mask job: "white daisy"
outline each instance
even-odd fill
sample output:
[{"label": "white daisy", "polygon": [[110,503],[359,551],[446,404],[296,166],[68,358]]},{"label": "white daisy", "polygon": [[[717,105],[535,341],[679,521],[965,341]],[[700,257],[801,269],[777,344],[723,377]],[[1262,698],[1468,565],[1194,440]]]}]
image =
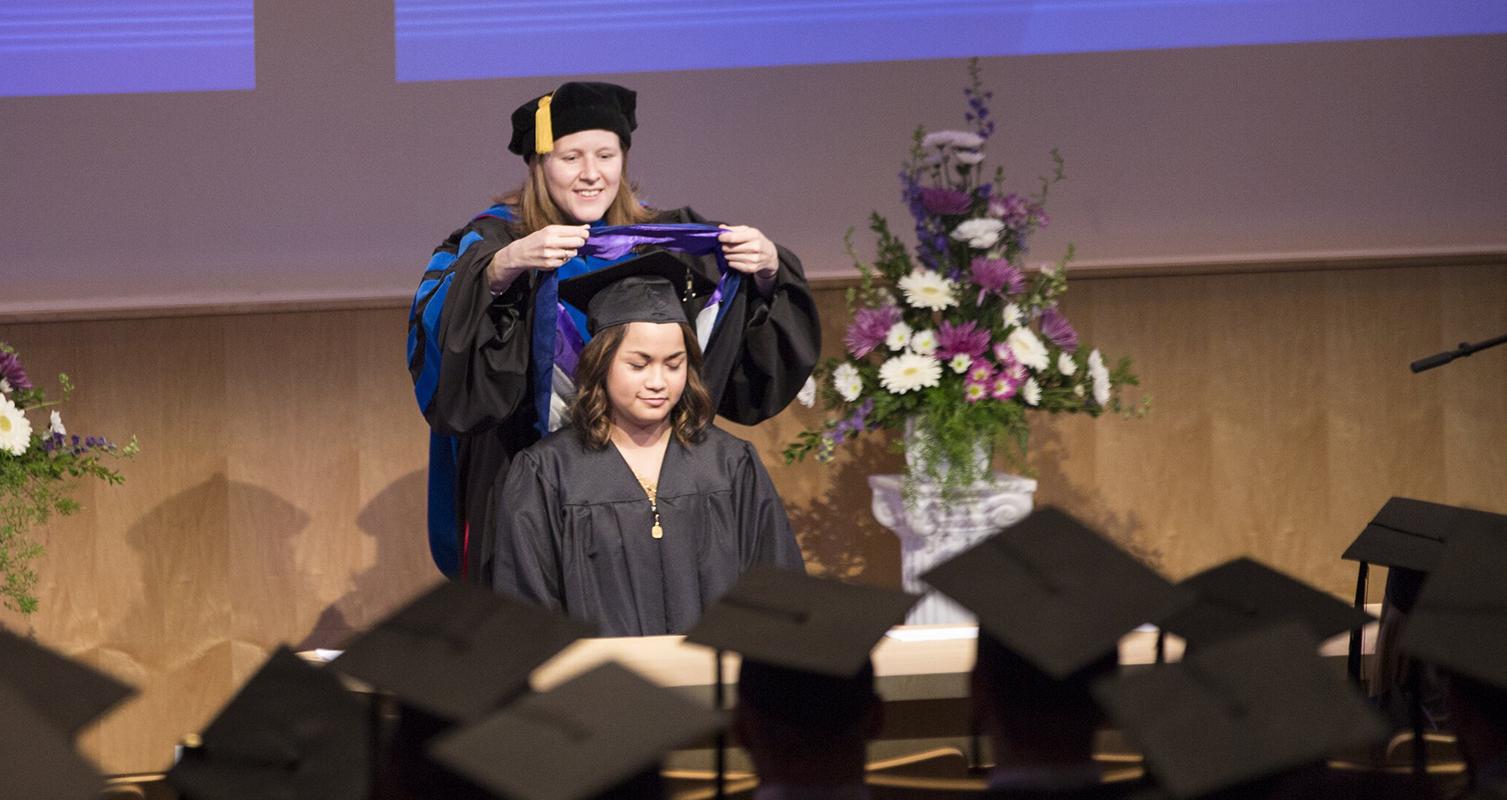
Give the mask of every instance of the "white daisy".
[{"label": "white daisy", "polygon": [[1110,378],[1109,373],[1103,361],[1100,351],[1094,349],[1088,357],[1087,362],[1089,375],[1093,384],[1092,390],[1095,402],[1101,406],[1106,406],[1110,399]]},{"label": "white daisy", "polygon": [[21,410],[12,403],[8,398],[0,397],[0,452],[6,452],[17,457],[23,455],[29,447],[32,430],[30,423]]},{"label": "white daisy", "polygon": [[1050,359],[1047,349],[1032,331],[1026,327],[1019,327],[1010,333],[1006,340],[1017,362],[1035,371],[1041,371],[1047,369],[1050,363]]},{"label": "white daisy", "polygon": [[924,329],[913,334],[910,340],[909,346],[912,351],[920,355],[929,356],[934,354],[938,346],[936,332],[931,329]]},{"label": "white daisy", "polygon": [[933,387],[939,385],[941,374],[941,365],[935,359],[910,353],[906,353],[889,359],[880,367],[880,382],[885,389],[895,394],[903,394],[926,387]]},{"label": "white daisy", "polygon": [[1021,395],[1027,405],[1034,406],[1039,405],[1041,398],[1041,388],[1034,377],[1027,380],[1022,390]]},{"label": "white daisy", "polygon": [[1063,352],[1059,354],[1057,362],[1058,372],[1066,377],[1070,377],[1076,373],[1077,369],[1076,363],[1069,353]]},{"label": "white daisy", "polygon": [[948,280],[937,271],[917,269],[898,281],[907,301],[913,307],[939,311],[957,304],[956,284]]},{"label": "white daisy", "polygon": [[952,239],[968,242],[969,246],[976,249],[987,249],[996,244],[1004,229],[1005,223],[1001,220],[989,218],[978,218],[964,221],[957,226],[950,234]]},{"label": "white daisy", "polygon": [[957,374],[961,374],[965,372],[970,368],[972,361],[972,357],[966,353],[957,353],[948,363],[949,367]]},{"label": "white daisy", "polygon": [[912,330],[907,324],[902,321],[894,324],[889,330],[886,337],[886,346],[893,351],[900,351],[905,349],[908,345],[912,334]]},{"label": "white daisy", "polygon": [[1077,397],[1082,398],[1085,393],[1084,384],[1076,384],[1073,388],[1074,395]]},{"label": "white daisy", "polygon": [[977,134],[965,131],[951,130],[944,130],[930,133],[925,136],[922,141],[923,147],[932,148],[951,148],[973,150],[980,148],[985,140]]},{"label": "white daisy", "polygon": [[976,165],[982,162],[985,158],[984,154],[976,150],[962,150],[954,153],[954,158],[962,164],[969,165]]},{"label": "white daisy", "polygon": [[833,375],[833,382],[835,390],[849,403],[856,401],[862,392],[862,380],[858,369],[853,364],[844,362],[835,369]]},{"label": "white daisy", "polygon": [[1005,305],[1002,316],[1005,328],[1009,328],[1019,326],[1023,318],[1023,312],[1019,305],[1012,302]]}]

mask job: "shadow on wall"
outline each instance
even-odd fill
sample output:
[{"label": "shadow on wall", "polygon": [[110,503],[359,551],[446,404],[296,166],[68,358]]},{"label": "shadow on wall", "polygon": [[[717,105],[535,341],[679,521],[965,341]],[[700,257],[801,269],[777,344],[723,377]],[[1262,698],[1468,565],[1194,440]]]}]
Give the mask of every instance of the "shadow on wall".
[{"label": "shadow on wall", "polygon": [[[1038,487],[1048,487],[1051,503],[1070,513],[1089,526],[1103,533],[1143,563],[1159,571],[1163,570],[1164,552],[1148,533],[1139,515],[1132,511],[1119,513],[1112,509],[1104,497],[1092,487],[1073,482],[1065,466],[1072,457],[1058,428],[1052,425],[1042,425],[1032,429],[1030,461],[1037,472]],[[1042,488],[1038,488],[1037,508],[1041,506]]]},{"label": "shadow on wall", "polygon": [[[132,525],[125,538],[138,557],[140,596],[122,618],[115,646],[134,651],[137,660],[168,669],[177,661],[198,655],[233,632],[236,609],[253,609],[261,617],[263,599],[301,589],[285,583],[298,575],[291,544],[309,524],[309,515],[270,491],[217,475],[156,505]],[[255,532],[248,541],[234,542],[229,523],[233,518],[246,525],[241,529]],[[235,580],[234,570],[249,570],[276,580],[270,582]],[[249,587],[264,597],[242,596]],[[278,615],[284,610],[276,606],[265,610]]]},{"label": "shadow on wall", "polygon": [[401,477],[378,493],[358,514],[357,523],[362,533],[374,540],[376,557],[369,568],[353,576],[351,589],[324,610],[307,635],[294,646],[295,650],[340,647],[353,634],[367,628],[390,610],[442,576],[434,566],[428,548],[426,508],[427,487],[425,470],[419,469]]},{"label": "shadow on wall", "polygon": [[869,512],[871,496],[867,478],[871,474],[894,473],[903,470],[903,459],[889,449],[889,437],[872,433],[839,448],[837,459],[827,464],[815,464],[814,468],[827,488],[823,494],[803,505],[788,505],[787,510],[810,573],[863,583],[898,588],[901,582],[899,542],[892,532],[880,525]]}]

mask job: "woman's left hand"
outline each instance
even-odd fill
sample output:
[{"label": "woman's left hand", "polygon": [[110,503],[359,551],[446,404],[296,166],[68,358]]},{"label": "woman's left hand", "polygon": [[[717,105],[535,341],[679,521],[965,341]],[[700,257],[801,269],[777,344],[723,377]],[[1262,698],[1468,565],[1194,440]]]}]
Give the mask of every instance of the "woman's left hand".
[{"label": "woman's left hand", "polygon": [[757,229],[749,226],[736,226],[720,225],[723,231],[718,238],[729,267],[743,273],[753,275],[760,284],[771,283],[776,275],[779,265],[778,253],[774,243]]}]

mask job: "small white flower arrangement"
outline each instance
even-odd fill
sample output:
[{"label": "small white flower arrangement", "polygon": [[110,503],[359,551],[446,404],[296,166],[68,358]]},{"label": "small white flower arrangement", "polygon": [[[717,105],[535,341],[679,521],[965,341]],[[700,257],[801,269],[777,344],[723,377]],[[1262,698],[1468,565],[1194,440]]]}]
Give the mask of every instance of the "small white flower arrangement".
[{"label": "small white flower arrangement", "polygon": [[73,480],[93,477],[117,485],[124,478],[104,463],[105,457],[130,457],[139,450],[135,439],[121,447],[102,437],[69,434],[59,409],[50,409],[45,427],[34,426],[27,414],[65,402],[74,388],[66,373],[57,376],[63,398],[51,401],[43,390],[32,383],[15,349],[0,341],[0,604],[27,615],[35,612],[39,603],[33,592],[38,577],[30,565],[42,552],[42,547],[26,535],[31,527],[45,523],[55,514],[66,516],[80,509],[67,490]]}]

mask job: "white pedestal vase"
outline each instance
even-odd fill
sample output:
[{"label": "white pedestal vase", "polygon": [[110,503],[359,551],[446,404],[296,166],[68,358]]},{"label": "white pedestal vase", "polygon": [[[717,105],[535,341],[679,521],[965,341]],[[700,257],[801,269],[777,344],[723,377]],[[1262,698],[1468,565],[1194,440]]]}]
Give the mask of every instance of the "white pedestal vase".
[{"label": "white pedestal vase", "polygon": [[[910,504],[905,501],[905,475],[873,475],[868,478],[872,492],[872,510],[876,520],[900,538],[903,589],[924,595],[907,616],[906,624],[971,624],[974,616],[927,586],[919,576],[1031,513],[1036,480],[998,472],[945,500],[940,485],[928,480],[916,480]],[[905,433],[907,466],[915,471],[918,453],[929,444],[908,421]],[[986,445],[981,445],[974,454],[977,474],[988,474],[989,453]]]},{"label": "white pedestal vase", "polygon": [[906,591],[925,594],[907,616],[906,624],[968,624],[973,622],[973,616],[943,596],[934,592],[920,579],[921,575],[1002,529],[1021,520],[1031,512],[1036,480],[995,472],[993,482],[982,482],[949,502],[942,501],[940,487],[928,482],[918,483],[913,505],[907,509],[903,493],[905,477],[901,475],[871,475],[868,480],[873,493],[872,510],[878,522],[895,533],[900,540],[903,587]]}]

